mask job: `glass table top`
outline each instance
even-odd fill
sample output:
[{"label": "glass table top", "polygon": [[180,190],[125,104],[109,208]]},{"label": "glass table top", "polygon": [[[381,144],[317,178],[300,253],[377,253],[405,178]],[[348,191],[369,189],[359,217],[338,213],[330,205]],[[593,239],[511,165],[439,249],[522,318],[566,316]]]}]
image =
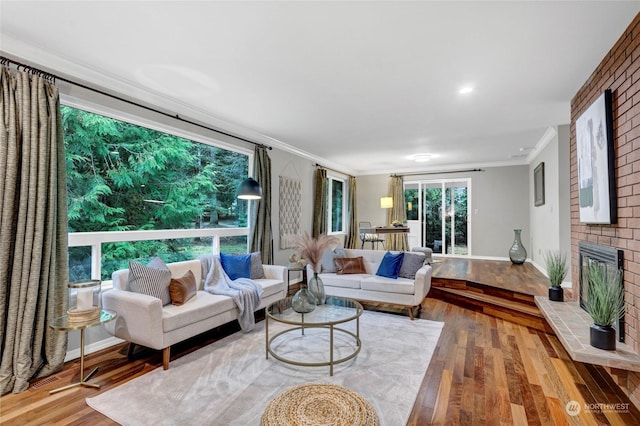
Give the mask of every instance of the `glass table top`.
[{"label": "glass table top", "polygon": [[314,311],[303,314],[295,312],[292,307],[292,301],[293,297],[288,297],[273,303],[267,307],[266,314],[274,320],[279,322],[298,325],[302,324],[309,325],[326,325],[342,323],[349,321],[361,316],[363,309],[362,305],[357,301],[343,297],[329,296],[324,305],[318,305]]},{"label": "glass table top", "polygon": [[114,311],[106,310],[102,309],[99,317],[86,321],[80,321],[76,322],[70,321],[68,315],[66,315],[56,318],[51,322],[50,326],[57,330],[74,330],[92,327],[101,324],[108,322],[116,318],[116,314]]}]

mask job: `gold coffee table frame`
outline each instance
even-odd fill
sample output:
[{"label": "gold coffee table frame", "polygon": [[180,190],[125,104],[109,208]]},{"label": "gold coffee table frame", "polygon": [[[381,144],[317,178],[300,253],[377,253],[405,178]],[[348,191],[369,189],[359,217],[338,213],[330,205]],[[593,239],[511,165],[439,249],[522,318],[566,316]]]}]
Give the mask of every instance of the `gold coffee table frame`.
[{"label": "gold coffee table frame", "polygon": [[[360,352],[362,344],[359,335],[359,319],[363,311],[362,305],[354,300],[340,297],[328,296],[325,305],[320,305],[311,313],[303,314],[295,312],[292,308],[292,296],[273,303],[267,307],[265,319],[265,331],[266,359],[270,355],[279,361],[292,365],[310,367],[329,366],[330,376],[333,376],[333,366],[347,361],[355,357]],[[302,362],[290,359],[276,353],[272,346],[273,341],[282,335],[300,330],[303,336],[306,328],[320,328],[329,329],[329,362]],[[334,359],[334,332],[340,332],[353,337],[355,343],[353,352],[339,359]],[[269,321],[273,321],[296,326],[269,336]],[[356,321],[356,333],[335,326],[354,320]]]},{"label": "gold coffee table frame", "polygon": [[52,394],[78,386],[90,387],[95,388],[100,388],[100,385],[87,382],[99,368],[95,368],[88,374],[84,376],[84,358],[85,332],[86,328],[95,326],[106,323],[115,319],[117,315],[114,311],[105,310],[101,310],[99,317],[85,321],[69,321],[68,315],[61,316],[53,320],[50,327],[56,330],[63,331],[80,330],[80,381],[49,391]]}]

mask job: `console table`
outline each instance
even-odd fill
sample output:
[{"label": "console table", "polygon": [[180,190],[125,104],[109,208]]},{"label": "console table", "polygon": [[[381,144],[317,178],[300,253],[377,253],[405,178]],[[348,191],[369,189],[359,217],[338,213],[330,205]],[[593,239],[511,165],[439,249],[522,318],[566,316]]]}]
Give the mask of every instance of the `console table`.
[{"label": "console table", "polygon": [[376,234],[403,234],[409,232],[409,227],[405,226],[393,227],[395,226],[386,226],[382,227],[363,227],[359,228],[359,232],[363,233]]},{"label": "console table", "polygon": [[[371,234],[383,235],[392,234],[409,234],[409,226],[383,226],[381,227],[360,227],[359,230],[360,233]],[[397,249],[395,246],[390,248],[392,251]]]}]

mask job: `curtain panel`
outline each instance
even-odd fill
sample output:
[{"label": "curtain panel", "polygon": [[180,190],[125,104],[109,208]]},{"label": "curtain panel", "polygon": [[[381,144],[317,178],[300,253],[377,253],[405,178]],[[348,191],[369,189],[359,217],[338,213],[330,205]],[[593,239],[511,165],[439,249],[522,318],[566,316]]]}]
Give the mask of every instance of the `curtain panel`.
[{"label": "curtain panel", "polygon": [[0,122],[0,259],[0,346],[2,352],[0,368],[0,389],[2,394],[10,392],[18,393],[27,389],[31,378],[45,376],[62,369],[67,347],[67,334],[53,330],[48,326],[54,318],[64,315],[68,306],[68,264],[66,172],[58,88],[42,77],[24,72],[12,73],[7,67],[2,67],[0,78],[0,108],[2,115]]},{"label": "curtain panel", "polygon": [[[398,176],[391,176],[389,186],[390,193],[393,200],[393,207],[387,210],[387,223],[390,224],[396,220],[404,224],[407,220],[406,215],[404,190],[402,177]],[[405,251],[409,250],[408,239],[408,234],[390,234],[386,236],[385,246],[392,250],[398,250]]]},{"label": "curtain panel", "polygon": [[256,146],[254,152],[254,178],[260,183],[263,193],[263,197],[256,204],[252,217],[251,241],[250,246],[251,252],[261,251],[262,261],[265,264],[273,264],[273,238],[271,220],[271,190],[272,186],[271,177],[271,161],[266,148],[260,146]]},{"label": "curtain panel", "polygon": [[312,237],[317,238],[321,235],[327,233],[327,190],[328,186],[327,179],[327,170],[323,168],[317,168],[315,173],[314,188],[314,205],[312,227]]},{"label": "curtain panel", "polygon": [[350,175],[348,183],[348,192],[347,211],[348,215],[347,226],[347,233],[344,247],[357,249],[360,241],[359,236],[359,230],[357,224],[357,192],[356,187],[357,183],[355,177],[351,176]]}]

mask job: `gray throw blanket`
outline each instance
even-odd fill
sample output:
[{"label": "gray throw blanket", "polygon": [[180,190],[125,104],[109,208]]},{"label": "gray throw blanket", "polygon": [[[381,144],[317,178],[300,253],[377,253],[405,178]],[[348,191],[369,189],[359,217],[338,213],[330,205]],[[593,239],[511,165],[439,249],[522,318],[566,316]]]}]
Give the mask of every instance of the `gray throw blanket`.
[{"label": "gray throw blanket", "polygon": [[240,312],[238,320],[241,328],[243,332],[249,332],[254,328],[255,324],[254,312],[261,302],[262,288],[257,282],[247,278],[239,278],[235,280],[231,280],[222,267],[219,256],[207,255],[199,257],[202,267],[202,274],[205,278],[204,285],[204,290],[210,293],[229,296],[233,299]]}]

